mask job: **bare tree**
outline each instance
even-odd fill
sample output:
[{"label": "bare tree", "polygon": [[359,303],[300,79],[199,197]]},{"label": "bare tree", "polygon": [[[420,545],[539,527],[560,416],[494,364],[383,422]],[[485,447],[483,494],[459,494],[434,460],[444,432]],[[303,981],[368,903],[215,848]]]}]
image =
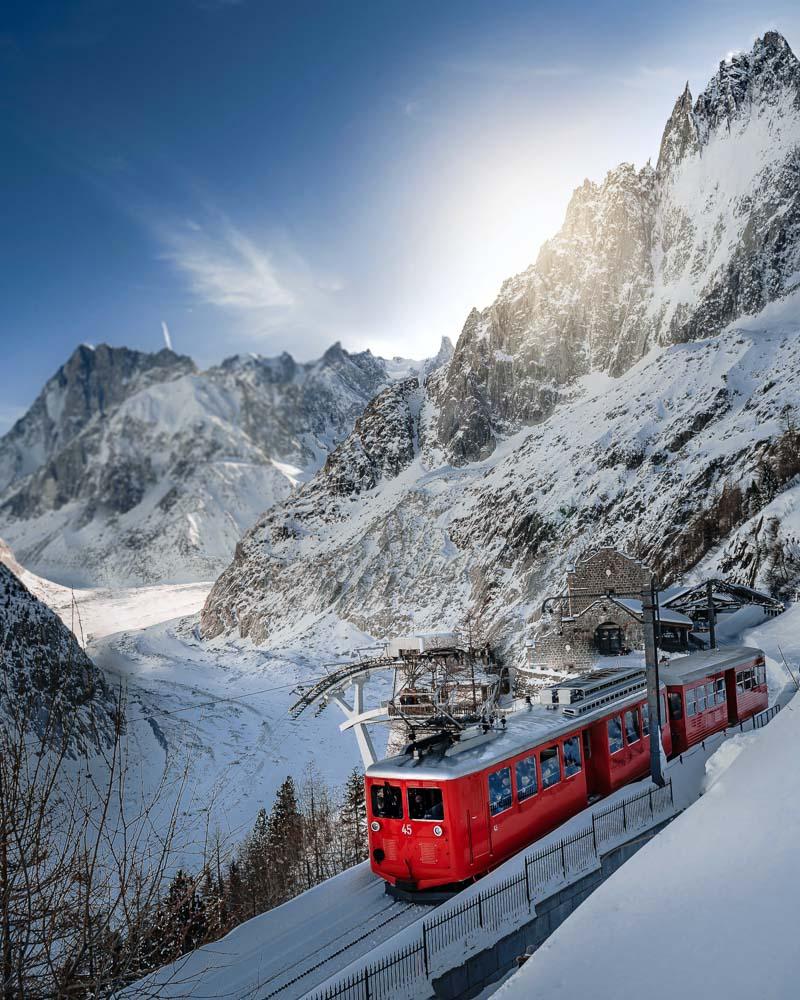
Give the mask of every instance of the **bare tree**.
[{"label": "bare tree", "polygon": [[[159,917],[169,920],[185,901],[163,894],[174,859],[173,847],[186,778],[185,774],[174,783],[166,775],[148,802],[137,802],[130,816],[126,792],[129,769],[125,748],[123,704],[118,698],[113,714],[113,735],[93,746],[73,739],[55,695],[43,720],[41,701],[10,687],[7,674],[0,695],[0,997],[4,1000],[27,1000],[108,997],[162,962],[163,956],[153,944]],[[196,933],[190,944],[200,943]]]}]

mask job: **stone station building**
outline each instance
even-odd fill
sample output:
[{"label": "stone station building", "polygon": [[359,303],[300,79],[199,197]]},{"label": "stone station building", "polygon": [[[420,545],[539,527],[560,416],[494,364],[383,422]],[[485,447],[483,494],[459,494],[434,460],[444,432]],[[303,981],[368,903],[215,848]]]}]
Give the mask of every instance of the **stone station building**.
[{"label": "stone station building", "polygon": [[[600,656],[622,655],[644,647],[641,593],[651,585],[652,571],[643,563],[611,547],[601,547],[586,555],[567,571],[565,599],[554,601],[549,619],[541,623],[533,640],[528,643],[526,673],[531,681],[547,682],[551,677],[590,670]],[[661,605],[659,648],[680,651],[688,650],[692,620],[684,614],[666,608]]]}]

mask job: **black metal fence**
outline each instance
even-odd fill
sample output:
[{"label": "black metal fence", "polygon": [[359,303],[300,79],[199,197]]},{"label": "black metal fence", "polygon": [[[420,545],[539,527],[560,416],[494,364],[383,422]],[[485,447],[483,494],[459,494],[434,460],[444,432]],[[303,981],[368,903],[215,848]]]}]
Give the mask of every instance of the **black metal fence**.
[{"label": "black metal fence", "polygon": [[596,867],[604,846],[630,832],[647,828],[671,811],[673,804],[671,780],[664,787],[646,790],[604,810],[592,817],[592,825],[563,838],[557,843],[524,856],[523,870],[423,922],[420,940],[387,957],[377,960],[328,988],[313,994],[313,1000],[376,1000],[399,997],[418,980],[429,975],[433,958],[447,949],[487,930],[498,930],[507,922],[510,916],[531,908],[534,902],[545,898],[558,888]]},{"label": "black metal fence", "polygon": [[[545,899],[561,887],[596,867],[606,847],[616,841],[624,842],[626,835],[648,829],[672,812],[674,803],[671,778],[663,787],[652,787],[592,815],[592,824],[545,848],[526,855],[522,871],[422,923],[421,938],[402,949],[372,963],[327,988],[309,995],[314,1000],[378,1000],[402,997],[419,979],[428,977],[435,956],[485,931],[500,929],[512,915],[531,909],[536,901]],[[737,726],[742,732],[763,727],[781,710],[777,704]],[[725,736],[726,730],[714,735]],[[695,749],[705,748],[705,742]]]}]

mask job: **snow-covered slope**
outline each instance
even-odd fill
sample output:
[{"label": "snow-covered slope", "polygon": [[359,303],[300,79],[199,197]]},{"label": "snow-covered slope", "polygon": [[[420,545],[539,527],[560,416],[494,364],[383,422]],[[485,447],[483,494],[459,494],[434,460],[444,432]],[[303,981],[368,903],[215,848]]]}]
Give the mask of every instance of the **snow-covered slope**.
[{"label": "snow-covered slope", "polygon": [[493,307],[469,317],[451,362],[421,385],[413,380],[397,383],[378,396],[316,477],[286,502],[267,512],[239,544],[235,559],[211,592],[201,620],[205,636],[235,632],[264,643],[277,627],[331,610],[377,637],[402,629],[452,627],[469,611],[476,628],[520,650],[526,621],[547,593],[560,587],[563,571],[589,544],[615,544],[651,562],[667,584],[704,559],[728,574],[779,590],[800,577],[800,560],[781,568],[779,556],[797,526],[790,516],[799,466],[800,294],[791,291],[800,273],[800,67],[783,39],[773,32],[721,69],[691,112],[691,129],[676,122],[691,103],[684,94],[667,126],[659,171],[620,167],[599,187],[588,182],[575,194],[563,229],[528,272],[506,283]]},{"label": "snow-covered slope", "polygon": [[[800,696],[796,696],[765,729],[727,741],[707,764],[710,781],[704,796],[631,859],[581,905],[496,995],[498,999],[570,997],[623,1000],[641,997],[643,982],[653,1000],[681,996],[691,1000],[748,1000],[752,997],[786,1000],[797,995],[800,959],[796,943],[796,922],[800,884],[796,842],[800,819],[800,770],[795,766],[800,736]],[[800,660],[800,604],[765,629],[782,631],[782,648],[795,664]]]},{"label": "snow-covered slope", "polygon": [[[285,498],[324,461],[331,448],[346,435],[370,398],[394,379],[431,364],[378,359],[367,352],[351,355],[336,344],[317,362],[300,365],[286,353],[275,359],[236,356],[201,374],[189,360],[165,351],[149,356],[114,347],[80,348],[48,383],[31,409],[0,442],[0,530],[27,568],[50,579],[81,585],[195,581],[213,578],[230,558],[237,540],[263,509]],[[449,343],[444,341],[439,363],[447,360]]]}]

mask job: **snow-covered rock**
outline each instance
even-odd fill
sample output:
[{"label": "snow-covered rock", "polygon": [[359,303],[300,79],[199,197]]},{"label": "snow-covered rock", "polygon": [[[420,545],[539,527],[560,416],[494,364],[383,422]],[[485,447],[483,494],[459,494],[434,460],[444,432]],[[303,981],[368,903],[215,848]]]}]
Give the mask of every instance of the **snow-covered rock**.
[{"label": "snow-covered rock", "polygon": [[238,539],[264,509],[286,497],[323,464],[332,447],[348,433],[369,400],[393,380],[447,361],[448,345],[444,342],[438,362],[383,361],[367,351],[352,355],[336,343],[318,361],[299,365],[288,353],[276,358],[237,355],[202,373],[191,362],[168,351],[150,355],[102,345],[95,349],[80,347],[48,383],[27,413],[0,442],[0,530],[24,566],[52,580],[84,586],[213,579],[230,559]]},{"label": "snow-covered rock", "polygon": [[0,562],[0,726],[12,721],[32,731],[52,745],[59,746],[65,738],[72,752],[97,748],[110,741],[114,727],[115,705],[106,681],[83,650],[72,633],[55,613],[32,594],[9,567],[8,549],[3,545]]},{"label": "snow-covered rock", "polygon": [[797,488],[800,443],[793,411],[800,397],[800,168],[800,66],[783,38],[770,32],[750,52],[724,64],[694,106],[684,91],[667,126],[658,169],[619,166],[599,186],[588,181],[574,193],[562,231],[542,248],[535,266],[506,282],[493,306],[470,314],[451,360],[417,389],[396,388],[373,400],[363,426],[343,442],[309,485],[265,514],[238,546],[235,559],[209,595],[201,621],[205,636],[234,632],[262,643],[276,630],[330,610],[373,635],[452,627],[469,612],[478,629],[520,650],[526,622],[545,596],[560,587],[564,568],[591,544],[615,544],[651,563],[667,584],[698,563],[755,584],[773,586],[771,567],[794,525],[779,504]]}]

